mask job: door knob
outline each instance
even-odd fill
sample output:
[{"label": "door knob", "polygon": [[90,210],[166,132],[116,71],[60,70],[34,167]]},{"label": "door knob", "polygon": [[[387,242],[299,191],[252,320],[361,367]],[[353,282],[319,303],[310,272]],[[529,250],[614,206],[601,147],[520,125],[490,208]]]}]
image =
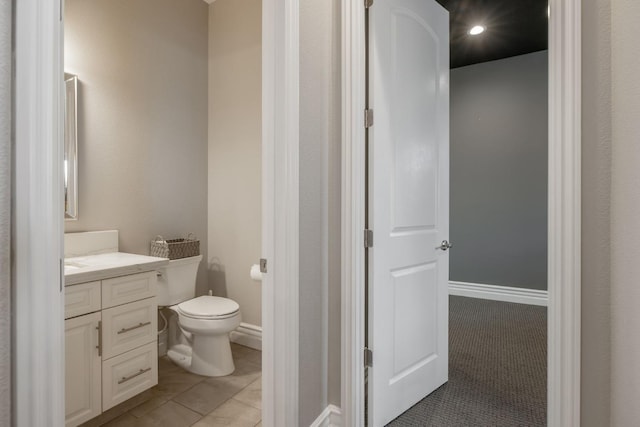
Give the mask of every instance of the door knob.
[{"label": "door knob", "polygon": [[440,246],[439,246],[435,248],[441,250],[445,251],[451,248],[453,246],[447,240],[443,240]]}]

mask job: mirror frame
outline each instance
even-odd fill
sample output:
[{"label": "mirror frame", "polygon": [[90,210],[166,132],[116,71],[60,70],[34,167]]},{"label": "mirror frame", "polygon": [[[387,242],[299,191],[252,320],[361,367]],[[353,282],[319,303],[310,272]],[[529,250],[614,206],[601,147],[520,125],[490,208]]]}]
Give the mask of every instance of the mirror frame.
[{"label": "mirror frame", "polygon": [[78,149],[77,138],[77,106],[78,80],[77,76],[69,73],[64,73],[65,91],[64,143],[64,161],[63,165],[64,183],[64,214],[65,220],[78,220],[78,164],[77,153]]}]

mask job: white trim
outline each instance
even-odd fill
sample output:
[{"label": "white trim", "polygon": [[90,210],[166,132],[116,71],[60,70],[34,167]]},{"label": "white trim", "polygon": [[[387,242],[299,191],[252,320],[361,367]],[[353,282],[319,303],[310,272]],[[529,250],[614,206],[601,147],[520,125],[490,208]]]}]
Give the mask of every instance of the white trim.
[{"label": "white trim", "polygon": [[341,245],[342,261],[341,270],[341,317],[342,321],[341,334],[341,363],[342,369],[341,402],[344,426],[364,426],[364,372],[362,358],[364,342],[364,249],[362,240],[365,210],[364,203],[365,179],[365,131],[363,125],[363,114],[365,106],[365,19],[363,3],[356,1],[342,1],[342,21],[342,181],[341,218],[342,222]]},{"label": "white trim", "polygon": [[581,0],[551,0],[550,5],[549,37],[549,123],[548,231],[548,280],[549,298],[548,321],[548,425],[552,427],[558,426],[571,427],[580,425],[581,316],[581,83]]},{"label": "white trim", "polygon": [[246,323],[241,323],[239,327],[235,330],[230,333],[230,340],[235,343],[258,350],[262,351],[262,327]]},{"label": "white trim", "polygon": [[342,416],[340,408],[334,405],[329,404],[318,417],[309,427],[338,427],[342,426]]},{"label": "white trim", "polygon": [[64,425],[64,323],[61,269],[63,228],[62,162],[62,109],[63,92],[61,2],[46,0],[22,0],[15,3],[15,85],[14,198],[12,206],[13,237],[12,241],[13,338],[15,344],[13,355],[13,425],[20,426],[50,425],[54,427]]},{"label": "white trim", "polygon": [[267,259],[267,273],[263,274],[262,287],[263,291],[262,304],[263,349],[262,356],[263,407],[262,422],[267,427],[297,425],[299,408],[298,400],[299,342],[299,273],[299,57],[299,10],[297,0],[264,0],[262,23],[262,84],[263,192],[263,257]]},{"label": "white trim", "polygon": [[[549,63],[549,133],[548,258],[548,423],[550,427],[571,427],[580,425],[580,351],[581,175],[581,13],[580,0],[550,0]],[[364,380],[361,360],[363,326],[364,282],[363,253],[361,242],[364,216],[363,154],[364,132],[361,125],[364,106],[364,11],[360,2],[342,2],[342,57],[343,107],[342,242],[342,367],[343,371],[342,406],[346,426],[363,425]]]},{"label": "white trim", "polygon": [[505,286],[464,282],[449,281],[449,295],[468,297],[532,305],[547,306],[548,302],[548,292],[545,290],[540,290]]}]

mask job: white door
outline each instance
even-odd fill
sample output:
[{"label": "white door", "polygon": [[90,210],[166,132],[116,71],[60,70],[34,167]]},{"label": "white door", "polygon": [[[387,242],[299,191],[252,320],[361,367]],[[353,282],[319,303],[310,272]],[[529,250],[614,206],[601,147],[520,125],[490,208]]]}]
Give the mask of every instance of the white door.
[{"label": "white door", "polygon": [[99,342],[98,334],[100,333],[99,324],[102,314],[98,312],[66,320],[65,321],[65,414],[67,427],[76,426],[102,413],[101,388],[101,359],[98,348]]},{"label": "white door", "polygon": [[449,13],[433,0],[375,0],[369,11],[369,106],[374,112],[374,123],[369,129],[369,227],[374,233],[373,247],[369,249],[368,347],[373,351],[373,363],[368,375],[369,425],[382,426],[402,413],[448,380],[448,251],[440,249],[441,242],[448,239],[449,167]]}]

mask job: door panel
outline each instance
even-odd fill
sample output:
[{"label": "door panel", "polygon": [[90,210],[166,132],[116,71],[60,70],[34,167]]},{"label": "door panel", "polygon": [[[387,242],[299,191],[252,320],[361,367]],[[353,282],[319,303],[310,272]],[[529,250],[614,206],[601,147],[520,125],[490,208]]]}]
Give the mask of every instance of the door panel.
[{"label": "door panel", "polygon": [[[407,14],[405,10],[398,10],[391,14],[391,84],[394,89],[389,95],[392,131],[390,135],[395,163],[393,173],[394,183],[391,204],[393,211],[392,223],[395,231],[406,227],[433,227],[436,219],[434,200],[436,192],[437,174],[437,163],[433,161],[437,155],[437,131],[436,120],[438,93],[436,59],[432,53],[437,51],[437,44],[429,27],[416,16]],[[416,41],[422,48],[415,51],[402,46],[410,41]],[[406,82],[421,82],[416,88]]]},{"label": "door panel", "polygon": [[[420,266],[407,268],[392,272],[392,287],[394,291],[394,342],[392,347],[394,351],[394,369],[390,384],[395,383],[416,368],[418,368],[432,357],[437,349],[435,325],[437,324],[437,319],[433,319],[433,314],[437,312],[436,302],[437,292],[437,280],[435,263],[429,263]],[[405,332],[416,329],[422,332],[414,336]]]},{"label": "door panel", "polygon": [[369,345],[374,355],[374,364],[368,376],[369,418],[371,426],[383,426],[448,380],[448,252],[436,249],[442,241],[448,239],[449,143],[449,14],[433,0],[376,0],[369,10],[369,107],[375,111],[375,123],[369,130],[369,223],[375,234],[375,244],[369,251],[369,319]]},{"label": "door panel", "polygon": [[101,359],[98,348],[99,323],[101,319],[101,313],[99,312],[65,320],[65,426],[74,427],[100,414],[102,409],[101,402]]}]

